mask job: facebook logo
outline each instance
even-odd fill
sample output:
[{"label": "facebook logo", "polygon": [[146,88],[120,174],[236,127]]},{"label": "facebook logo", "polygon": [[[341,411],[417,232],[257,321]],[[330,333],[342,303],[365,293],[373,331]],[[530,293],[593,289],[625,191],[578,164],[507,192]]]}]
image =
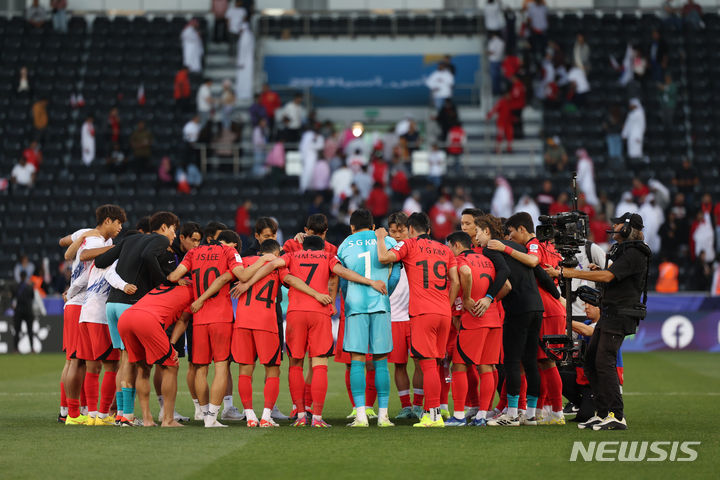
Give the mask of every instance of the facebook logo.
[{"label": "facebook logo", "polygon": [[673,349],[682,349],[688,346],[692,341],[694,337],[694,329],[692,323],[687,317],[680,315],[673,315],[664,321],[661,331],[662,339],[667,346]]}]

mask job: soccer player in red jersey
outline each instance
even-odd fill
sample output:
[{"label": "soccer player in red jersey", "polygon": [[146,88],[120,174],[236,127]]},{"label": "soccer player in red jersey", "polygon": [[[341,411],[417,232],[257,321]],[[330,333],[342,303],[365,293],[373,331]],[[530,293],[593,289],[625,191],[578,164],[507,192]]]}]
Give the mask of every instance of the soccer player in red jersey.
[{"label": "soccer player in red jersey", "polygon": [[[189,317],[187,311],[194,297],[192,286],[160,285],[143,296],[139,301],[123,312],[118,321],[118,329],[128,354],[129,362],[138,365],[138,375],[136,385],[138,397],[143,414],[143,427],[155,426],[149,404],[150,390],[150,372],[153,364],[162,369],[163,416],[161,426],[166,427],[179,427],[183,426],[174,419],[175,403],[177,391],[178,357],[173,345],[185,331]],[[167,336],[166,329],[175,323],[171,339]]]},{"label": "soccer player in red jersey", "polygon": [[[197,366],[196,381],[196,391],[204,416],[205,427],[221,427],[225,426],[216,420],[227,387],[233,317],[229,286],[225,285],[216,296],[206,302],[202,310],[193,315],[193,363]],[[242,281],[249,280],[255,272],[275,256],[265,256],[248,268],[243,267],[242,259],[236,249],[240,246],[240,239],[236,232],[225,230],[218,235],[214,243],[197,247],[188,252],[181,263],[167,278],[172,282],[178,282],[186,273],[190,273],[194,287],[195,299],[200,298],[216,278],[229,271]],[[215,363],[215,374],[210,392],[207,381],[207,373],[211,362]]]},{"label": "soccer player in red jersey", "polygon": [[[445,424],[449,426],[462,426],[466,424],[464,407],[469,385],[466,372],[479,368],[482,374],[492,374],[493,365],[500,363],[500,353],[502,342],[502,317],[497,302],[511,290],[508,282],[481,317],[472,314],[476,301],[489,295],[488,290],[497,275],[492,262],[482,254],[472,250],[472,241],[469,235],[463,232],[455,232],[446,239],[448,244],[457,258],[464,307],[456,327],[458,331],[453,357],[452,378],[454,409],[453,417]],[[486,413],[494,394],[494,383],[486,376],[486,381],[479,400],[480,409],[471,423],[475,426],[484,426]]]},{"label": "soccer player in red jersey", "polygon": [[[545,242],[541,243],[535,236],[533,219],[527,212],[518,212],[507,219],[505,224],[509,232],[511,240],[527,247],[527,254],[513,249],[510,256],[533,269],[537,266],[557,268],[562,258],[557,252],[552,244]],[[551,405],[551,411],[545,413],[539,423],[551,425],[565,425],[562,401],[562,381],[554,361],[549,359],[543,350],[539,346],[538,351],[538,363],[541,381],[541,393],[538,408],[544,405],[543,397],[547,397]],[[538,288],[544,309],[540,333],[540,340],[546,335],[563,335],[566,330],[566,314],[563,299],[557,299],[543,288]],[[505,251],[505,245],[499,246],[494,241],[488,245],[492,249]],[[528,419],[533,416],[528,414]]]},{"label": "soccer player in red jersey", "polygon": [[[243,285],[247,290],[239,297],[234,325],[231,350],[233,360],[240,364],[239,371],[238,390],[243,404],[248,427],[277,427],[271,416],[279,391],[279,369],[282,347],[278,333],[278,327],[275,310],[278,289],[281,282],[314,298],[322,305],[331,303],[331,296],[317,292],[300,279],[288,273],[286,268],[270,271],[266,274],[268,267],[264,267]],[[265,366],[266,376],[264,393],[265,399],[262,417],[259,422],[252,406],[252,376],[256,359]],[[261,244],[261,253],[265,254],[280,255],[280,245],[274,240],[270,239]],[[216,284],[232,280],[227,272],[207,290],[205,295],[211,295],[222,286]],[[261,259],[257,256],[250,256],[242,260],[249,266]],[[192,311],[200,310],[204,301],[200,299],[192,304]]]},{"label": "soccer player in red jersey", "polygon": [[392,250],[388,251],[383,240],[388,232],[383,228],[376,230],[379,261],[383,263],[402,261],[407,273],[410,290],[409,312],[411,320],[411,349],[414,356],[420,359],[420,365],[423,371],[423,387],[425,394],[425,412],[420,422],[414,425],[420,427],[443,427],[444,423],[440,411],[440,393],[441,389],[438,366],[438,360],[444,357],[447,340],[451,322],[451,309],[460,287],[455,256],[447,246],[430,239],[430,221],[425,213],[414,213],[408,219],[409,234],[411,238],[396,245]]},{"label": "soccer player in red jersey", "polygon": [[[327,358],[333,354],[333,341],[331,321],[331,305],[323,305],[314,298],[296,289],[290,290],[286,332],[286,348],[290,358],[289,383],[291,396],[298,409],[298,418],[292,426],[305,426],[303,363],[305,353],[309,352],[313,374],[311,389],[313,405],[312,427],[330,427],[322,418],[322,411],[327,390]],[[347,280],[370,286],[380,292],[386,294],[388,289],[383,281],[372,281],[342,266],[336,257],[329,255],[325,249],[325,242],[318,236],[306,236],[303,240],[303,250],[286,254],[271,263],[274,268],[287,267],[290,274],[301,279],[305,279],[305,283],[321,294],[328,294],[328,281],[333,273]]]}]

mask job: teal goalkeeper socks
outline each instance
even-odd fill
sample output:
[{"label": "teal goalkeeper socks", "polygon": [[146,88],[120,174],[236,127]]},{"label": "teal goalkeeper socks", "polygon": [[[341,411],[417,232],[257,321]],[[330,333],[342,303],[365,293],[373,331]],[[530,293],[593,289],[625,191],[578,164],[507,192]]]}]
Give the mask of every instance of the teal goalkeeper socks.
[{"label": "teal goalkeeper socks", "polygon": [[123,409],[124,404],[123,400],[124,398],[123,393],[121,390],[120,392],[116,392],[116,397],[117,411],[122,412],[124,412],[124,407]]},{"label": "teal goalkeeper socks", "polygon": [[527,395],[527,407],[530,408],[536,408],[538,399],[538,397],[530,395]]},{"label": "teal goalkeeper socks", "polygon": [[517,408],[519,403],[519,395],[507,395],[508,408]]},{"label": "teal goalkeeper socks", "polygon": [[388,408],[390,392],[390,376],[388,366],[387,359],[377,361],[373,361],[375,369],[375,383],[378,399],[378,404],[379,408]]},{"label": "teal goalkeeper socks", "polygon": [[351,363],[350,374],[350,378],[351,390],[353,397],[356,406],[365,406],[365,390],[366,386],[365,377],[365,361],[357,361],[353,360]]},{"label": "teal goalkeeper socks", "polygon": [[126,415],[130,414],[130,415],[134,414],[134,399],[133,390],[135,389],[123,387],[122,389],[124,414]]}]

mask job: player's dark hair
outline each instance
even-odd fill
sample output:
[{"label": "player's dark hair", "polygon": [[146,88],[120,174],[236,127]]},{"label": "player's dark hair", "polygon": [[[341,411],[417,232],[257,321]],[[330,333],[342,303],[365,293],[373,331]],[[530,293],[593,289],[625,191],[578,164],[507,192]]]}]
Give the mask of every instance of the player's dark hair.
[{"label": "player's dark hair", "polygon": [[199,233],[202,238],[203,232],[201,226],[195,222],[190,221],[184,223],[181,227],[179,234],[186,238],[192,237],[195,233]]},{"label": "player's dark hair", "polygon": [[148,233],[151,231],[150,228],[150,216],[144,216],[139,219],[136,224],[135,229],[139,231],[144,233]]},{"label": "player's dark hair", "polygon": [[470,215],[475,218],[482,216],[484,213],[481,209],[477,208],[465,208],[461,213],[461,215]]},{"label": "player's dark hair", "polygon": [[303,240],[303,250],[309,250],[320,251],[324,250],[325,246],[325,242],[320,236],[314,235],[307,235]]},{"label": "player's dark hair", "polygon": [[430,233],[430,220],[427,214],[423,212],[415,212],[408,217],[407,223],[408,227],[412,227],[416,232],[421,233]]},{"label": "player's dark hair", "polygon": [[217,242],[234,243],[236,244],[236,249],[239,251],[242,247],[242,242],[240,237],[237,233],[232,230],[228,229],[223,229],[218,235],[216,239]]},{"label": "player's dark hair", "polygon": [[351,215],[350,218],[350,225],[357,230],[366,229],[372,229],[374,222],[372,214],[369,210],[363,208],[355,210]]},{"label": "player's dark hair", "polygon": [[475,218],[475,224],[478,228],[485,229],[489,229],[490,233],[492,239],[504,239],[503,226],[500,219],[490,214],[485,214]]},{"label": "player's dark hair", "polygon": [[395,224],[398,226],[407,226],[408,218],[407,214],[401,211],[395,212],[389,215],[388,220],[388,226]]},{"label": "player's dark hair", "polygon": [[267,253],[273,253],[281,250],[281,246],[276,240],[272,239],[267,239],[260,244],[260,252],[264,254]]},{"label": "player's dark hair", "polygon": [[328,229],[328,219],[324,214],[318,213],[309,216],[306,223],[306,228],[311,231],[318,235],[325,233]]},{"label": "player's dark hair", "polygon": [[124,209],[117,205],[111,204],[106,204],[98,207],[95,212],[96,216],[97,224],[98,225],[102,224],[106,219],[110,219],[112,221],[118,220],[121,223],[125,223],[127,219],[126,214]]},{"label": "player's dark hair", "polygon": [[255,233],[259,235],[264,229],[268,228],[274,233],[276,233],[278,229],[278,224],[275,220],[270,217],[261,217],[256,220],[255,227]]},{"label": "player's dark hair", "polygon": [[517,230],[521,226],[525,228],[529,234],[535,234],[534,224],[532,218],[529,213],[525,212],[518,212],[509,217],[505,222],[506,227],[511,227]]},{"label": "player's dark hair", "polygon": [[215,221],[210,221],[204,228],[202,232],[203,239],[207,240],[209,238],[214,238],[218,231],[224,230],[228,230],[228,226],[221,222]]},{"label": "player's dark hair", "polygon": [[456,231],[447,236],[446,241],[448,245],[460,244],[465,249],[472,249],[472,240],[470,236],[466,232],[460,231]]},{"label": "player's dark hair", "polygon": [[174,226],[177,231],[179,224],[179,219],[174,213],[166,211],[160,211],[153,214],[150,218],[150,231],[154,232],[155,231],[160,229],[164,225],[169,227]]}]

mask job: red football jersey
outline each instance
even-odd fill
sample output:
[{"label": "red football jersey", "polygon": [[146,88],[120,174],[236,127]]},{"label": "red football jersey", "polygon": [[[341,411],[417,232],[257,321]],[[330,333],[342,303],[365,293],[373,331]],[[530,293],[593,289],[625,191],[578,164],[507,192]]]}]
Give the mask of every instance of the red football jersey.
[{"label": "red football jersey", "polygon": [[[278,289],[281,281],[288,273],[286,268],[275,270],[251,286],[238,300],[236,312],[235,328],[242,328],[266,331],[278,333],[278,326],[276,312],[276,302]],[[244,258],[248,266],[252,265],[259,259],[258,255]]]},{"label": "red football jersey", "polygon": [[[328,282],[332,274],[332,268],[339,263],[338,259],[326,251],[319,251],[304,250],[286,254],[281,257],[285,262],[288,272],[304,281],[319,293],[328,294]],[[307,311],[331,314],[331,305],[323,306],[314,298],[291,287],[289,291],[289,298],[288,311]]]},{"label": "red football jersey", "polygon": [[[282,247],[284,253],[291,253],[304,250],[302,244],[298,242],[293,238],[286,241]],[[325,251],[333,257],[337,255],[338,250],[336,246],[326,241],[325,244]]]},{"label": "red football jersey", "polygon": [[153,314],[163,326],[165,328],[177,321],[182,313],[189,307],[194,300],[193,286],[165,285],[160,285],[146,294],[136,303],[127,310],[141,310]]},{"label": "red football jersey", "polygon": [[[546,264],[558,269],[559,262],[562,258],[551,243],[540,243],[538,239],[534,237],[526,243],[526,246],[528,254],[537,256],[540,262],[540,266],[544,268]],[[544,309],[543,317],[556,316],[564,316],[567,312],[558,299],[556,299],[547,291],[539,287],[538,289],[541,296]]]},{"label": "red football jersey", "polygon": [[[457,257],[458,270],[466,264],[471,270],[472,282],[471,298],[477,301],[483,298],[487,293],[489,287],[495,279],[495,269],[493,264],[490,259],[481,254],[477,253],[465,252]],[[477,318],[464,309],[461,317],[462,327],[465,329],[475,329],[483,327],[502,327],[502,320],[498,307],[498,303],[493,301],[483,316]]]},{"label": "red football jersey", "polygon": [[451,315],[451,311],[449,295],[449,270],[457,265],[456,259],[449,247],[431,239],[426,234],[421,236],[402,241],[395,245],[391,251],[395,253],[397,259],[402,261],[407,274],[410,293],[409,306],[409,313],[411,317],[423,314],[432,313],[444,315]]},{"label": "red football jersey", "polygon": [[[234,248],[220,244],[200,245],[189,251],[185,256],[181,264],[185,266],[191,276],[194,288],[195,299],[199,298],[209,287],[216,278],[238,266],[242,266],[242,259]],[[229,283],[223,286],[221,290],[206,301],[201,310],[193,315],[193,324],[198,325],[217,323],[233,323],[232,301],[229,293],[230,287]]]}]

